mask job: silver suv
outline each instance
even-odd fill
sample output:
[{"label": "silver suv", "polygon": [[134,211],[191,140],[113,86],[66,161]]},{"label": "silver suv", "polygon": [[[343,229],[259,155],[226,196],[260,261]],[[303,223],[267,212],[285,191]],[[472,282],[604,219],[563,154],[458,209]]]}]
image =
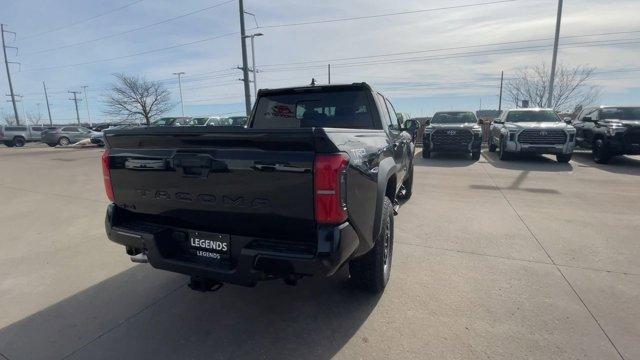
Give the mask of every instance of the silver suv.
[{"label": "silver suv", "polygon": [[45,125],[0,125],[0,141],[7,147],[23,147],[27,142],[40,141],[41,137],[41,132],[47,128]]},{"label": "silver suv", "polygon": [[553,109],[547,109],[535,108],[531,109],[514,109],[506,111],[497,119],[490,126],[489,151],[494,152],[499,148],[501,160],[508,160],[513,153],[555,154],[557,161],[565,163],[570,162],[575,144],[576,131],[574,127],[562,121]]}]

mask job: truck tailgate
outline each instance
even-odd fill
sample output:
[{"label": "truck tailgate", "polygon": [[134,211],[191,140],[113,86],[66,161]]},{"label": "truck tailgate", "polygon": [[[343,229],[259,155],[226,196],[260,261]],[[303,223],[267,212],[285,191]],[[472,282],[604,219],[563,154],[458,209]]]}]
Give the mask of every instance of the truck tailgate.
[{"label": "truck tailgate", "polygon": [[315,154],[313,129],[272,130],[191,128],[142,128],[107,132],[105,137],[110,157],[111,179],[116,205],[127,210],[141,220],[190,229],[235,235],[269,237],[298,241],[312,240],[315,229],[314,213],[313,166]]}]

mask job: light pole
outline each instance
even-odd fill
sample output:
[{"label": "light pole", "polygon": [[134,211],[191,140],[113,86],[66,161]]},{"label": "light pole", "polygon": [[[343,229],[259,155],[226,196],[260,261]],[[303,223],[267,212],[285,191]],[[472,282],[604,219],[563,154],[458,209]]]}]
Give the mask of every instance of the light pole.
[{"label": "light pole", "polygon": [[92,123],[90,115],[89,104],[88,100],[87,91],[88,86],[85,85],[81,87],[83,88],[86,108],[88,118],[89,126],[92,126]]},{"label": "light pole", "polygon": [[259,36],[263,36],[263,34],[261,33],[257,33],[250,35],[246,35],[245,38],[250,38],[251,40],[252,65],[253,78],[254,98],[254,99],[257,98],[257,92],[256,73],[257,71],[255,65],[255,49],[254,38]]},{"label": "light pole", "polygon": [[181,76],[185,74],[185,72],[177,72],[172,74],[178,76],[179,88],[180,99],[182,116],[184,117],[184,111],[183,98],[181,84]]},{"label": "light pole", "polygon": [[549,90],[547,102],[547,108],[553,108],[553,100],[554,84],[556,68],[557,55],[559,42],[559,38],[561,23],[563,3],[563,0],[558,0],[558,5],[556,25],[555,34],[553,54],[552,59],[551,72],[549,84]]}]

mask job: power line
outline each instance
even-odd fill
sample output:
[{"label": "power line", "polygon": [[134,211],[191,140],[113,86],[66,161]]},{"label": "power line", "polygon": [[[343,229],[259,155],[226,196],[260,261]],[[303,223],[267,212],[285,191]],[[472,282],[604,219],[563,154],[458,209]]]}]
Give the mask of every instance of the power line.
[{"label": "power line", "polygon": [[[366,61],[337,64],[333,66],[341,68],[357,66],[370,65],[388,64],[435,60],[441,60],[466,57],[480,55],[490,55],[534,51],[539,51],[547,49],[553,45],[538,45],[534,46],[525,46],[525,47],[475,51],[436,55],[425,57],[418,57],[395,59]],[[588,47],[606,45],[623,45],[640,43],[640,41],[636,41],[638,38],[632,39],[621,39],[616,42],[610,42],[613,40],[608,40],[581,42],[571,43],[563,45],[563,48]],[[324,70],[325,65],[311,65],[307,66],[262,70],[265,72],[270,72],[291,71],[317,69],[323,68]]]},{"label": "power line", "polygon": [[160,21],[135,28],[116,33],[111,34],[96,38],[65,45],[26,53],[25,55],[29,55],[38,54],[46,52],[55,51],[77,46],[99,41],[111,38],[122,35],[131,33],[166,23],[202,12],[227,4],[234,2],[236,0],[229,0],[214,5],[203,8],[193,11],[177,16],[173,17]]},{"label": "power line", "polygon": [[98,18],[127,8],[143,1],[144,0],[137,0],[132,2],[111,10],[92,16],[88,18],[76,21],[66,25],[44,31],[24,37],[23,40],[29,39],[54,32],[84,23]]},{"label": "power line", "polygon": [[116,57],[101,59],[86,62],[48,67],[37,68],[25,70],[25,72],[48,70],[58,69],[86,65],[117,60],[127,58],[153,53],[176,48],[192,45],[209,41],[217,39],[224,37],[238,34],[240,32],[232,32],[229,33],[218,35],[211,37],[180,44],[178,44],[166,47],[149,50],[137,53],[120,56]]},{"label": "power line", "polygon": [[303,22],[291,23],[268,25],[259,27],[260,29],[289,27],[294,26],[300,26],[317,24],[341,22],[346,21],[362,20],[367,19],[411,14],[456,9],[482,6],[516,2],[521,0],[498,0],[500,1],[483,2],[479,3],[459,5],[442,7],[425,9],[412,10],[397,12],[352,17],[318,20]]},{"label": "power line", "polygon": [[[270,67],[286,65],[300,65],[318,63],[323,63],[323,68],[325,63],[329,62],[351,60],[363,59],[381,57],[405,55],[424,53],[451,50],[458,50],[474,48],[515,44],[553,40],[555,38],[539,38],[535,39],[521,40],[473,45],[452,47],[438,48],[405,52],[389,53],[362,56],[315,60],[275,64],[262,64],[261,67]],[[640,29],[633,31],[618,32],[600,33],[566,36],[560,38],[562,39],[580,38],[587,37],[602,36],[640,33]]]}]

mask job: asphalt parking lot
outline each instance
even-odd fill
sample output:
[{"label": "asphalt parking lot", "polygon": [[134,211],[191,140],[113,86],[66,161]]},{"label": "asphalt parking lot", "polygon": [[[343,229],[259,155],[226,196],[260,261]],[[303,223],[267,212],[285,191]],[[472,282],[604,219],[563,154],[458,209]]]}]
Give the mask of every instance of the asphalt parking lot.
[{"label": "asphalt parking lot", "polygon": [[331,279],[306,279],[293,288],[280,281],[261,283],[255,289],[228,285],[216,293],[197,293],[188,289],[186,277],[131,263],[121,247],[107,241],[103,226],[106,201],[102,184],[98,149],[68,149],[33,146],[20,149],[0,148],[0,359],[238,358],[299,359],[349,358],[501,359],[640,359],[640,157],[617,158],[607,166],[594,164],[587,153],[578,153],[569,164],[558,164],[549,157],[529,157],[503,163],[486,150],[478,163],[460,156],[437,155],[427,161],[416,153],[414,195],[396,218],[394,263],[389,287],[380,298],[350,289],[344,272]]}]

